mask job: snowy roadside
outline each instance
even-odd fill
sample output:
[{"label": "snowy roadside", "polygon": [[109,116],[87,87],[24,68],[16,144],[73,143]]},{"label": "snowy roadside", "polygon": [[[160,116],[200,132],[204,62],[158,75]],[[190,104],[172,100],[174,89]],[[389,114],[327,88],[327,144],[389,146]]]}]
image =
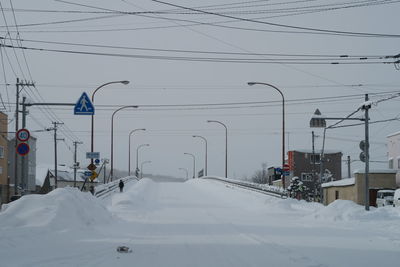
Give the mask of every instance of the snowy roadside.
[{"label": "snowy roadside", "polygon": [[[0,257],[5,266],[131,266],[135,263],[139,266],[260,266],[269,262],[269,266],[375,266],[379,263],[395,267],[400,250],[400,208],[384,207],[366,212],[363,207],[348,201],[337,201],[326,207],[320,204],[290,199],[279,199],[214,181],[198,179],[182,183],[157,183],[147,179],[143,179],[126,188],[124,193],[117,193],[104,201],[72,188],[58,189],[46,195],[29,195],[7,205],[0,213]],[[133,252],[122,256],[115,249],[122,245],[129,247]]]}]

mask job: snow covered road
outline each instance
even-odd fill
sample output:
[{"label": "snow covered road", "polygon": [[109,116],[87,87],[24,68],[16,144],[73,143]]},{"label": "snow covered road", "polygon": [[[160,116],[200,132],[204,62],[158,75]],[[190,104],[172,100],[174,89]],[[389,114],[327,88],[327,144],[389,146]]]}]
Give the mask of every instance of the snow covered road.
[{"label": "snow covered road", "polygon": [[[59,189],[45,196],[29,196],[11,204],[0,215],[0,266],[31,266],[219,266],[398,266],[400,259],[400,209],[390,207],[377,209],[367,212],[362,207],[346,201],[337,201],[326,208],[318,204],[288,199],[280,199],[226,185],[216,181],[197,179],[182,183],[156,183],[146,178],[136,182],[128,184],[124,193],[118,193],[105,200],[99,200],[73,189]],[[115,250],[119,246],[126,246],[132,249],[132,253],[119,253]]]}]

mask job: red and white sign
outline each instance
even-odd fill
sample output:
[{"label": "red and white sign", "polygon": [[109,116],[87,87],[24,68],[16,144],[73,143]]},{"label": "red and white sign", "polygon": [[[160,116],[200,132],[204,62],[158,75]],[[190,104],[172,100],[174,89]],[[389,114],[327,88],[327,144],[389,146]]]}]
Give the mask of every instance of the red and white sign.
[{"label": "red and white sign", "polygon": [[21,143],[17,146],[16,151],[19,155],[24,156],[28,154],[30,150],[30,149],[29,145],[26,143]]},{"label": "red and white sign", "polygon": [[290,171],[290,165],[288,164],[284,164],[283,167],[283,171],[287,172]]},{"label": "red and white sign", "polygon": [[30,137],[30,132],[26,129],[21,129],[16,133],[16,137],[19,141],[24,142],[28,141]]}]

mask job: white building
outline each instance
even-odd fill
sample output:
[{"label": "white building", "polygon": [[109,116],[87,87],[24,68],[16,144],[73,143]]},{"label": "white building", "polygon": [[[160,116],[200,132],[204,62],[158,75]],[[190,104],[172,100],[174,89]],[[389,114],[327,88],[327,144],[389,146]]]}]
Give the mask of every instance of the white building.
[{"label": "white building", "polygon": [[395,133],[394,133],[387,136],[388,142],[388,167],[391,169],[397,170],[396,179],[397,186],[400,187],[400,131]]}]

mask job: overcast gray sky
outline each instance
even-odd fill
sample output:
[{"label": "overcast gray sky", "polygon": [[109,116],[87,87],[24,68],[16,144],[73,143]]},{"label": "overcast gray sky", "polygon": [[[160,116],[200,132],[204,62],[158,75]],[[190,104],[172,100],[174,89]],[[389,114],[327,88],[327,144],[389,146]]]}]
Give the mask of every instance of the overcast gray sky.
[{"label": "overcast gray sky", "polygon": [[[102,157],[110,158],[110,125],[112,112],[122,105],[138,105],[140,109],[129,109],[117,113],[115,120],[115,168],[127,170],[128,164],[128,133],[135,128],[147,128],[146,132],[136,133],[133,137],[132,153],[139,144],[149,143],[150,147],[141,149],[140,161],[151,160],[152,164],[145,167],[153,173],[183,176],[178,167],[191,169],[192,160],[184,152],[196,154],[198,167],[204,166],[204,145],[200,139],[193,139],[192,134],[207,137],[209,148],[209,174],[224,176],[224,128],[206,120],[219,120],[228,126],[229,177],[240,177],[253,174],[265,161],[269,165],[281,165],[281,96],[271,88],[260,86],[247,87],[248,80],[270,83],[280,88],[286,97],[286,144],[288,149],[311,149],[311,131],[309,121],[315,109],[319,108],[324,115],[339,117],[346,116],[355,110],[364,99],[363,94],[368,93],[374,101],[399,92],[399,73],[394,64],[383,64],[397,60],[389,57],[399,54],[400,35],[398,28],[399,1],[292,0],[248,1],[219,0],[209,1],[169,1],[176,7],[155,1],[84,1],[16,0],[2,2],[2,43],[9,47],[2,48],[1,91],[4,110],[12,120],[15,107],[15,83],[17,77],[34,81],[37,89],[27,88],[22,92],[35,102],[59,102],[74,103],[84,91],[90,96],[96,87],[109,81],[130,80],[130,85],[110,85],[98,91],[95,98],[95,151],[99,151]],[[66,140],[59,143],[59,163],[72,164],[72,141],[84,141],[79,150],[78,160],[86,166],[85,152],[90,150],[90,117],[73,115],[73,107],[52,107],[48,110],[31,107],[28,119],[28,129],[32,131],[50,127],[52,121],[64,122],[59,135]],[[327,131],[326,148],[343,151],[343,155],[358,159],[358,144],[364,135],[364,127],[358,126]],[[399,131],[399,121],[371,125],[371,161],[387,160],[386,135]],[[399,98],[379,103],[370,110],[371,121],[394,118],[399,115]],[[35,134],[38,139],[38,162],[53,164],[52,134],[45,132]],[[316,128],[316,148],[321,148],[322,131]],[[214,105],[169,107],[163,105],[220,104],[237,103],[233,105]],[[373,163],[374,168],[387,168],[387,164]],[[362,168],[362,163],[354,162],[353,168]],[[14,129],[14,121],[10,121],[10,130]],[[135,166],[135,152],[131,162]]]}]

